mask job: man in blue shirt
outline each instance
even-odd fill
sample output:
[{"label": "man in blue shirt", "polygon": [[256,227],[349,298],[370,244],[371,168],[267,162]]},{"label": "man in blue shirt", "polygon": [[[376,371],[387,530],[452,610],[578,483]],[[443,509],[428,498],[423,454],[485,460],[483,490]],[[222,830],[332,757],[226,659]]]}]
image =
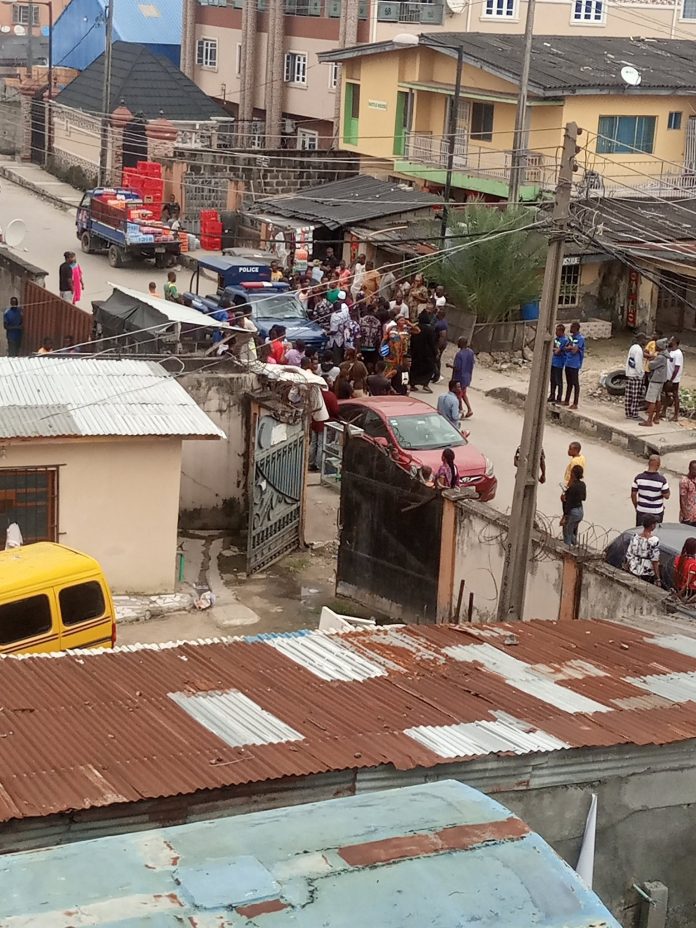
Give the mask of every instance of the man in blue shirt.
[{"label": "man in blue shirt", "polygon": [[468,345],[468,340],[463,337],[458,340],[458,350],[455,356],[453,366],[453,380],[459,384],[461,389],[461,398],[467,408],[466,418],[470,417],[474,414],[468,398],[467,389],[471,384],[475,362],[475,355],[472,349]]},{"label": "man in blue shirt", "polygon": [[559,323],[556,327],[556,333],[553,345],[553,350],[550,377],[550,394],[547,401],[555,404],[560,403],[563,398],[563,371],[566,361],[565,349],[569,344],[569,340],[565,333],[565,326]]},{"label": "man in blue shirt", "polygon": [[[579,381],[579,375],[584,361],[585,345],[585,338],[580,332],[580,326],[579,322],[573,322],[570,327],[570,335],[569,342],[565,349],[565,363],[566,393],[565,400],[562,405],[568,406],[572,409],[578,409],[579,393],[580,388]],[[570,402],[572,393],[573,399],[572,405]]]},{"label": "man in blue shirt", "polygon": [[460,408],[460,402],[459,398],[460,390],[457,380],[451,380],[448,385],[448,392],[439,397],[437,403],[437,412],[455,427],[459,430]]},{"label": "man in blue shirt", "polygon": [[13,357],[18,356],[20,352],[23,333],[23,313],[16,297],[10,298],[10,306],[4,311],[3,318],[3,323],[6,334],[8,349],[8,356]]}]

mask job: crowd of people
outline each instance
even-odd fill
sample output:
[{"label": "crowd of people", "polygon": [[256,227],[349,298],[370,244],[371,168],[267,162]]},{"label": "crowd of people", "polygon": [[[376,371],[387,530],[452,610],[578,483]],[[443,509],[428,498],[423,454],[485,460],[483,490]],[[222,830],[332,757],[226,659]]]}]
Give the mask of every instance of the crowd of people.
[{"label": "crowd of people", "polygon": [[[678,421],[680,410],[679,392],[684,370],[684,357],[678,336],[667,338],[658,330],[649,338],[645,333],[637,333],[629,350],[626,363],[625,417],[631,420],[639,420],[640,426],[651,427],[659,423],[668,410],[672,409],[672,422]],[[639,413],[644,403],[647,408],[647,417],[641,420]]]}]

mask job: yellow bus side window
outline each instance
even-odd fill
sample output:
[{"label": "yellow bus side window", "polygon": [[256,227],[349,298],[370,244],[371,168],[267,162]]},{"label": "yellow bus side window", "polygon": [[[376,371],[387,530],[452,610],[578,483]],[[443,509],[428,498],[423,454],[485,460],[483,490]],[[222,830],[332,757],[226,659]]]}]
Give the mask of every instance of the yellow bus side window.
[{"label": "yellow bus side window", "polygon": [[103,591],[99,581],[89,581],[60,589],[59,602],[62,620],[65,627],[103,616],[106,608]]},{"label": "yellow bus side window", "polygon": [[0,645],[7,645],[25,639],[31,638],[50,631],[52,627],[52,619],[49,599],[45,594],[41,594],[0,605]]}]

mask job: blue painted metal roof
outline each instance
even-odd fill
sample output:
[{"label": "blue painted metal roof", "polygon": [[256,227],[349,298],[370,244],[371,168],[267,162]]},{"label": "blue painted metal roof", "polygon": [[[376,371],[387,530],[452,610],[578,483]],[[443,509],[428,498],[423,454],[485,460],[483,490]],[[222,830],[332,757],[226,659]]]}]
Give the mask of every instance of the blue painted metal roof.
[{"label": "blue painted metal roof", "polygon": [[[182,0],[114,0],[114,40],[146,45],[153,51],[169,58],[178,66],[182,18]],[[84,70],[105,51],[105,20],[106,0],[71,0],[54,23],[53,36],[53,64]]]},{"label": "blue painted metal roof", "polygon": [[264,924],[269,928],[353,928],[357,925],[402,928],[406,925],[434,928],[499,928],[504,925],[569,928],[620,928],[598,899],[540,837],[532,833],[503,806],[457,781],[444,782],[101,839],[0,857],[0,924],[14,924],[15,917],[35,928],[71,924],[69,916],[80,916],[80,924],[117,928],[174,928],[185,923],[231,928]]}]

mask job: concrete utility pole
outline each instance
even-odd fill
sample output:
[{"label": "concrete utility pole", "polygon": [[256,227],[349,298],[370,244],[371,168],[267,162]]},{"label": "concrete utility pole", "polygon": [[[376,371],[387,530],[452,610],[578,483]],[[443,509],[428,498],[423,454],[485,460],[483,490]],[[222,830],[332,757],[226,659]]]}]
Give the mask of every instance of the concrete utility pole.
[{"label": "concrete utility pole", "polygon": [[523,65],[518,96],[511,163],[508,203],[515,206],[518,202],[520,189],[524,182],[528,142],[527,110],[529,75],[532,52],[536,0],[528,0],[524,40],[524,50]]},{"label": "concrete utility pole", "polygon": [[33,76],[33,27],[34,5],[30,2],[28,5],[27,44],[27,53],[26,57],[27,71],[27,75],[30,80]]},{"label": "concrete utility pole", "polygon": [[529,387],[527,395],[512,509],[505,547],[505,556],[498,602],[497,617],[499,621],[523,620],[527,575],[536,510],[537,485],[543,438],[553,341],[555,336],[557,298],[559,288],[570,207],[571,186],[577,151],[577,138],[582,132],[574,122],[566,125],[552,219],[553,225],[547,256]]},{"label": "concrete utility pole", "polygon": [[194,50],[195,46],[195,24],[196,0],[183,0],[182,11],[182,35],[180,57],[180,68],[183,73],[192,80],[194,76],[195,56]]},{"label": "concrete utility pole", "polygon": [[240,88],[240,101],[238,111],[238,118],[241,123],[240,133],[245,145],[249,144],[255,97],[255,71],[256,49],[257,19],[257,0],[244,0],[242,15],[242,38]]},{"label": "concrete utility pole", "polygon": [[[357,44],[357,38],[359,19],[359,0],[342,0],[339,27],[339,35],[338,48],[345,48]],[[340,133],[341,111],[343,103],[343,64],[337,63],[337,81],[335,91],[333,129],[333,142],[335,146],[340,148]]]},{"label": "concrete utility pole", "polygon": [[265,118],[266,147],[279,149],[281,140],[284,86],[284,77],[285,0],[269,0],[268,11],[268,25],[266,59]]},{"label": "concrete utility pole", "polygon": [[105,41],[104,66],[102,93],[102,108],[100,142],[99,177],[98,182],[100,186],[104,186],[107,181],[107,172],[109,140],[111,83],[112,57],[114,0],[109,0],[106,12]]}]

